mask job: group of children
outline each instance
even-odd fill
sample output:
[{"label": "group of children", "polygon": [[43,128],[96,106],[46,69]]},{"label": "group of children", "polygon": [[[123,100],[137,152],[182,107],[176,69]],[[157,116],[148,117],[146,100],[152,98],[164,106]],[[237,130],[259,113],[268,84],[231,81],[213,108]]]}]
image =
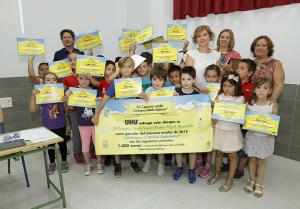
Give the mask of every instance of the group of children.
[{"label": "group of children", "polygon": [[[99,121],[99,116],[107,101],[115,97],[114,78],[121,78],[142,77],[143,92],[138,97],[147,100],[150,93],[167,86],[175,86],[174,96],[199,94],[199,88],[195,88],[197,81],[197,73],[194,67],[190,66],[181,67],[173,64],[152,64],[152,55],[148,52],[144,52],[140,55],[147,59],[141,65],[135,66],[134,60],[130,57],[117,58],[116,62],[119,70],[116,70],[116,63],[110,60],[106,61],[104,78],[100,80],[89,75],[76,75],[76,55],[72,52],[69,57],[74,74],[61,80],[53,73],[49,72],[47,64],[42,62],[39,66],[39,72],[42,80],[35,78],[33,71],[33,57],[29,57],[29,73],[35,83],[50,84],[62,82],[66,89],[65,102],[72,93],[68,87],[89,88],[98,89],[98,95],[101,99],[98,109],[92,108],[67,107],[67,103],[47,104],[41,105],[42,119],[44,126],[60,136],[65,140],[59,144],[62,161],[62,171],[66,173],[69,169],[67,161],[66,129],[67,121],[70,120],[72,130],[73,150],[77,164],[85,164],[84,175],[92,175],[92,162],[94,148],[91,144],[91,139],[95,144],[95,126]],[[244,190],[249,193],[253,192],[256,197],[262,197],[262,179],[264,175],[265,159],[273,153],[275,137],[251,131],[242,131],[239,124],[217,120],[211,122],[214,129],[214,138],[213,148],[216,154],[215,159],[215,173],[206,183],[212,185],[220,179],[223,155],[226,152],[229,163],[229,170],[226,182],[219,188],[219,192],[227,192],[233,187],[233,179],[237,171],[238,159],[242,162],[239,152],[243,152],[244,160],[249,158],[249,173],[250,179]],[[251,77],[257,68],[255,62],[249,59],[241,59],[237,70],[222,73],[218,65],[212,64],[206,67],[203,76],[208,83],[220,83],[220,90],[216,99],[219,100],[246,103],[249,110],[259,112],[277,114],[277,105],[269,101],[273,86],[272,80],[265,78],[258,79],[253,84]],[[198,153],[190,153],[187,149],[188,167],[188,181],[194,184],[197,175],[194,170],[203,162],[198,176],[204,178],[210,176],[212,153],[201,153],[202,159]],[[149,172],[152,165],[152,155],[147,155],[142,170],[136,160],[136,155],[130,155],[131,166],[135,173]],[[179,180],[183,173],[183,154],[175,154],[176,169],[173,174],[173,180]],[[157,176],[164,176],[165,154],[158,154]],[[121,177],[121,157],[115,154],[114,159],[115,166],[114,173],[115,177]],[[96,168],[98,174],[104,174],[104,166],[102,156],[96,156],[97,163]],[[30,102],[30,111],[37,111],[36,98],[37,90],[33,90]],[[49,173],[55,172],[54,153],[49,150]],[[70,113],[66,121],[65,115],[66,111]],[[209,92],[202,87],[201,92]],[[74,147],[81,148],[75,152]]]}]

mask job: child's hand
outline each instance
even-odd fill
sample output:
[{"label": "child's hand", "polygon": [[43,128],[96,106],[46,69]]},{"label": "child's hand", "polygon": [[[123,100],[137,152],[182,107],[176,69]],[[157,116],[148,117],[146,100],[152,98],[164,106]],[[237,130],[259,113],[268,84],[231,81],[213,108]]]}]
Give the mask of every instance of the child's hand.
[{"label": "child's hand", "polygon": [[35,89],[32,90],[32,95],[34,95],[34,96],[40,92],[39,90]]},{"label": "child's hand", "polygon": [[28,58],[28,61],[34,62],[33,61],[35,57],[34,55],[30,55]]},{"label": "child's hand", "polygon": [[211,124],[212,124],[212,128],[213,127],[216,125],[217,121],[218,120],[212,119]]},{"label": "child's hand", "polygon": [[173,96],[179,96],[179,93],[175,91],[173,91]]},{"label": "child's hand", "polygon": [[204,94],[208,94],[209,93],[209,89],[207,87],[199,86],[198,90],[199,90],[200,93]]},{"label": "child's hand", "polygon": [[221,66],[222,70],[224,70],[226,72],[233,70],[232,69],[232,65],[230,64],[224,64],[223,66],[222,64],[222,68]]},{"label": "child's hand", "polygon": [[67,98],[68,97],[71,96],[73,93],[71,90],[67,90],[65,93]]},{"label": "child's hand", "polygon": [[93,49],[91,48],[92,49],[88,49],[87,54],[89,56],[93,56]]},{"label": "child's hand", "polygon": [[138,96],[138,98],[142,99],[146,101],[148,100],[147,97],[147,95],[143,92],[141,92]]},{"label": "child's hand", "polygon": [[185,40],[183,46],[183,50],[181,51],[186,52],[189,45],[189,41],[187,40]]},{"label": "child's hand", "polygon": [[91,74],[89,73],[85,73],[83,74],[87,79],[91,80],[92,78]]},{"label": "child's hand", "polygon": [[131,55],[135,54],[135,53],[137,46],[136,42],[133,42],[130,47],[129,50],[130,54],[133,54]]},{"label": "child's hand", "polygon": [[277,114],[278,112],[278,103],[274,102],[273,105],[272,110],[272,114]]},{"label": "child's hand", "polygon": [[67,103],[68,101],[68,97],[67,96],[63,96],[62,99],[62,101]]},{"label": "child's hand", "polygon": [[99,121],[99,117],[100,116],[96,115],[90,120],[95,124],[93,125],[98,125]]}]

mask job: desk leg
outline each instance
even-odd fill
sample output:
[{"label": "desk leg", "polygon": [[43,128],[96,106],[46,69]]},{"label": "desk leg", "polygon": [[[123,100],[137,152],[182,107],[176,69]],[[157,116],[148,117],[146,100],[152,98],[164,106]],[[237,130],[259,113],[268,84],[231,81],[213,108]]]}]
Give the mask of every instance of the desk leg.
[{"label": "desk leg", "polygon": [[58,170],[59,179],[60,183],[61,192],[61,196],[63,203],[63,207],[66,208],[66,202],[64,188],[62,175],[61,168],[61,156],[57,147],[57,145],[55,145],[55,151],[57,164]]},{"label": "desk leg", "polygon": [[50,184],[49,173],[48,168],[47,153],[46,154],[47,150],[44,149],[43,152],[44,158],[45,170],[47,183],[47,187],[50,188]]},{"label": "desk leg", "polygon": [[29,181],[28,177],[27,170],[24,157],[25,156],[21,155],[21,159],[24,173],[27,187],[30,187]]}]

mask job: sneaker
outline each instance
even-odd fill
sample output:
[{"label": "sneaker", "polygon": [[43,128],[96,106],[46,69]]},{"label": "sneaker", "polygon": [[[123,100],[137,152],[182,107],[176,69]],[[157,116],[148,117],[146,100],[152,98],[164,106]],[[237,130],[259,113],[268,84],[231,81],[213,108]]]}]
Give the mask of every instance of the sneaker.
[{"label": "sneaker", "polygon": [[143,170],[142,168],[143,173],[145,173],[149,172],[149,171],[151,167],[152,162],[151,161],[147,161],[144,163]]},{"label": "sneaker", "polygon": [[69,166],[67,161],[62,161],[61,166],[61,172],[64,173],[69,171]]},{"label": "sneaker", "polygon": [[198,176],[204,178],[208,177],[211,173],[210,169],[210,165],[206,164],[203,169],[199,172]]},{"label": "sneaker", "polygon": [[114,174],[116,178],[120,178],[121,176],[121,164],[116,164],[114,171]]},{"label": "sneaker", "polygon": [[165,173],[164,164],[158,164],[157,175],[159,176],[163,176]]},{"label": "sneaker", "polygon": [[88,165],[85,165],[84,175],[86,176],[90,176],[92,173],[92,165],[90,164],[86,164]]},{"label": "sneaker", "polygon": [[189,183],[194,183],[196,180],[196,175],[194,169],[189,169],[188,174],[188,179]]},{"label": "sneaker", "polygon": [[237,169],[234,176],[234,179],[239,179],[244,176],[244,172],[242,169],[242,171],[238,169]]},{"label": "sneaker", "polygon": [[99,163],[98,165],[97,163],[97,172],[99,175],[104,173],[104,168],[103,164]]},{"label": "sneaker", "polygon": [[179,180],[181,176],[183,173],[183,168],[181,167],[177,167],[174,173],[173,174],[173,179],[175,180]]},{"label": "sneaker", "polygon": [[81,153],[79,154],[74,154],[74,158],[76,163],[80,165],[85,165],[85,162]]},{"label": "sneaker", "polygon": [[142,169],[138,166],[137,162],[131,162],[131,167],[134,171],[137,175],[138,174],[142,173]]},{"label": "sneaker", "polygon": [[197,159],[195,163],[195,169],[200,168],[203,166],[202,161],[198,159]]},{"label": "sneaker", "polygon": [[49,175],[52,175],[54,173],[56,166],[56,164],[54,163],[50,163],[48,167]]},{"label": "sneaker", "polygon": [[108,167],[109,166],[111,165],[112,157],[111,155],[107,155],[106,157],[105,155],[104,165]]},{"label": "sneaker", "polygon": [[229,170],[229,164],[228,163],[224,164],[226,163],[222,163],[221,172],[228,172]]}]

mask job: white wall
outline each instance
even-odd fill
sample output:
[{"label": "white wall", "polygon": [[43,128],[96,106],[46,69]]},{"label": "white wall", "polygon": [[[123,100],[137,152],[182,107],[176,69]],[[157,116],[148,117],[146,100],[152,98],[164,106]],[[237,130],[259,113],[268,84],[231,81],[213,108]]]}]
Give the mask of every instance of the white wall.
[{"label": "white wall", "polygon": [[[300,84],[300,73],[298,73],[298,66],[296,50],[298,50],[300,43],[299,39],[300,35],[299,21],[300,17],[300,4],[296,4],[252,11],[238,12],[222,15],[209,15],[203,18],[187,18],[187,20],[173,21],[173,0],[109,0],[104,1],[90,0],[83,1],[77,0],[53,0],[49,1],[27,0],[22,0],[23,4],[24,25],[25,33],[22,37],[40,37],[45,39],[47,52],[46,61],[52,61],[54,52],[62,47],[59,36],[59,31],[64,28],[71,28],[77,33],[91,31],[95,29],[101,29],[103,37],[103,47],[96,50],[96,53],[102,53],[108,58],[113,59],[120,54],[117,41],[117,37],[121,35],[121,29],[124,27],[135,28],[140,28],[152,23],[155,35],[166,35],[166,24],[173,22],[188,22],[188,37],[190,37],[195,28],[199,25],[204,24],[210,25],[217,35],[224,28],[230,28],[234,31],[236,38],[236,45],[235,49],[240,52],[243,57],[251,57],[249,48],[253,39],[259,35],[266,34],[272,38],[276,46],[274,56],[283,63],[286,74],[286,83]],[[0,77],[15,77],[27,75],[27,66],[25,58],[19,58],[17,54],[16,43],[16,37],[19,37],[21,33],[17,0],[1,0],[0,15],[0,22],[2,30],[0,34],[1,46],[0,56],[2,61],[0,65]],[[141,47],[138,51],[144,50]],[[213,48],[216,43],[212,43]],[[193,43],[190,48],[194,48]],[[91,8],[87,5],[93,5]]]}]

